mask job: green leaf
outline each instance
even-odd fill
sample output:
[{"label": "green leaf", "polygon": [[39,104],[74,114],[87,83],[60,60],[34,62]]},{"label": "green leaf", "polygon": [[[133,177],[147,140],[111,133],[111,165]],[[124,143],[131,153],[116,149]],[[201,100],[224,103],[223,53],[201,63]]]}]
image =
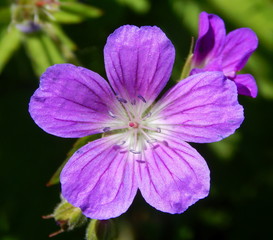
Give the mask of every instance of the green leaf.
[{"label": "green leaf", "polygon": [[101,16],[103,12],[99,9],[89,5],[80,3],[81,2],[62,2],[60,6],[60,10],[66,12],[76,14],[82,17],[85,17],[96,18]]},{"label": "green leaf", "polygon": [[59,63],[64,63],[65,61],[65,60],[62,55],[60,50],[54,42],[47,34],[41,34],[41,40],[48,54],[49,59],[50,61],[50,65],[56,64]]},{"label": "green leaf", "polygon": [[4,29],[0,37],[0,72],[1,72],[8,61],[11,57],[13,53],[17,50],[20,45],[21,37],[21,33],[14,27],[12,27],[8,30]]},{"label": "green leaf", "polygon": [[31,60],[34,71],[38,76],[42,74],[48,67],[54,64],[61,63],[65,62],[65,60],[61,53],[61,51],[54,42],[47,34],[43,32],[38,32],[40,33],[29,34],[25,35],[25,44],[27,53]]},{"label": "green leaf", "polygon": [[69,38],[58,24],[51,24],[49,28],[46,29],[46,31],[52,39],[53,39],[58,43],[59,49],[62,53],[63,56],[65,60],[76,65],[79,65],[79,63],[76,56],[73,51],[75,51],[77,47],[75,43]]},{"label": "green leaf", "polygon": [[148,0],[117,0],[120,4],[125,5],[126,5],[136,12],[139,13],[143,13],[141,14],[147,13],[150,9],[150,4]]},{"label": "green leaf", "polygon": [[199,14],[202,10],[202,9],[198,4],[196,1],[172,0],[172,6],[173,10],[177,17],[183,25],[187,26],[188,28],[191,32],[196,34],[198,30],[197,28],[198,24],[198,18]]},{"label": "green leaf", "polygon": [[65,33],[60,26],[56,24],[53,24],[49,27],[54,30],[49,34],[51,34],[55,37],[61,42],[61,46],[65,46],[66,47],[70,50],[72,51],[76,50],[77,46],[76,45]]},{"label": "green leaf", "polygon": [[81,16],[74,13],[72,13],[61,11],[59,11],[52,14],[56,22],[60,23],[69,24],[73,24],[82,22],[84,18]]},{"label": "green leaf", "polygon": [[6,23],[8,24],[10,22],[11,18],[11,13],[10,6],[2,8],[0,8],[0,22],[1,24]]},{"label": "green leaf", "polygon": [[29,57],[31,61],[33,68],[33,69],[37,76],[41,75],[46,69],[48,67],[51,65],[51,62],[48,55],[47,51],[44,46],[43,42],[41,40],[40,34],[30,34],[25,37],[24,41],[27,54]]},{"label": "green leaf", "polygon": [[65,160],[53,175],[50,179],[46,185],[49,186],[55,185],[55,184],[59,183],[59,177],[62,170],[64,166],[70,158],[74,153],[76,151],[80,148],[85,145],[89,142],[93,141],[97,139],[102,136],[99,134],[95,134],[97,135],[93,135],[81,138],[77,140],[70,151],[68,152],[67,157]]},{"label": "green leaf", "polygon": [[209,0],[210,4],[221,12],[221,18],[226,19],[240,27],[248,27],[255,31],[259,37],[259,39],[268,49],[273,50],[273,36],[272,38],[273,26],[272,16],[273,8],[272,1],[266,0],[263,1],[259,0],[240,0],[240,5],[238,8],[238,0],[221,1],[217,0]]},{"label": "green leaf", "polygon": [[60,0],[61,3],[71,2],[75,2],[79,0]]},{"label": "green leaf", "polygon": [[83,21],[86,17],[90,18],[94,18],[99,17],[102,15],[102,11],[100,9],[84,4],[77,2],[61,2],[60,9],[61,10],[56,12],[53,14],[53,18],[54,16],[56,22],[63,23],[71,24],[74,23],[79,23]]}]

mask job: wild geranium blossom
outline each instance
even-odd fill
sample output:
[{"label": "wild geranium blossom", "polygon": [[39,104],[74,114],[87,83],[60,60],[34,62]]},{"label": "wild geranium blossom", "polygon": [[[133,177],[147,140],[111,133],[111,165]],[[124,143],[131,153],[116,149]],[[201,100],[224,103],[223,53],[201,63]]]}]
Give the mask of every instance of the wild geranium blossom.
[{"label": "wild geranium blossom", "polygon": [[73,205],[80,208],[87,217],[98,219],[106,219],[118,216],[126,211],[131,204],[138,189],[149,204],[161,211],[171,213],[181,213],[198,200],[207,196],[210,184],[209,170],[205,161],[196,150],[184,141],[203,143],[218,141],[231,134],[238,128],[243,120],[243,110],[237,101],[237,91],[234,82],[227,80],[221,72],[207,72],[194,75],[178,83],[172,88],[158,102],[154,102],[169,79],[174,61],[175,53],[172,43],[159,28],[147,26],[139,28],[135,26],[126,25],[119,28],[109,36],[104,51],[106,72],[110,84],[99,75],[87,69],[69,64],[58,64],[48,68],[41,78],[40,86],[31,98],[29,110],[35,122],[48,133],[61,137],[78,138],[97,133],[104,133],[102,138],[90,142],[75,152],[62,171],[61,175],[62,195]]},{"label": "wild geranium blossom", "polygon": [[225,25],[222,19],[216,15],[202,12],[199,18],[199,35],[195,46],[192,64],[193,69],[191,73],[192,74],[198,73],[202,71],[223,71],[224,75],[235,82],[237,86],[239,94],[255,97],[257,96],[257,86],[255,80],[251,74],[235,74],[244,67],[252,53],[254,52],[258,44],[258,40],[256,35],[250,28],[240,28],[231,32],[226,35]]}]

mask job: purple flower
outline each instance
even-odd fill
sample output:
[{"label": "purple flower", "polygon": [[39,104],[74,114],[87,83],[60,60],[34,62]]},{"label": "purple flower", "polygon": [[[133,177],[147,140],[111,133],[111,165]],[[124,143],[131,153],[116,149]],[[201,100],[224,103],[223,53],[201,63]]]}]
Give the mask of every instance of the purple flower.
[{"label": "purple flower", "polygon": [[22,32],[28,34],[40,31],[41,29],[41,25],[38,24],[32,21],[25,21],[25,22],[18,24],[16,24],[16,28]]},{"label": "purple flower", "polygon": [[29,111],[35,122],[48,133],[61,137],[78,138],[97,133],[104,133],[103,137],[87,144],[75,152],[62,171],[61,176],[62,194],[74,207],[80,207],[87,217],[98,219],[106,219],[118,216],[126,211],[132,203],[138,189],[149,204],[161,211],[171,213],[181,213],[198,200],[207,196],[210,184],[209,170],[205,161],[196,150],[184,141],[203,143],[218,141],[232,134],[240,125],[243,120],[243,108],[238,104],[236,86],[220,72],[207,72],[194,75],[178,83],[172,88],[156,103],[155,100],[166,84],[170,76],[176,52],[171,42],[159,28],[147,26],[139,28],[127,25],[119,28],[109,36],[104,51],[106,71],[110,84],[95,72],[69,64],[58,64],[48,68],[41,78],[40,86],[31,98]]},{"label": "purple flower", "polygon": [[192,64],[193,69],[191,73],[192,74],[198,73],[204,71],[222,71],[227,77],[235,82],[237,86],[238,92],[240,94],[255,98],[257,95],[257,86],[255,80],[251,74],[235,74],[243,68],[251,55],[257,47],[258,41],[256,34],[250,28],[242,28],[234,30],[226,35],[225,26],[223,20],[216,15],[202,12],[199,18],[199,35],[195,46]]}]

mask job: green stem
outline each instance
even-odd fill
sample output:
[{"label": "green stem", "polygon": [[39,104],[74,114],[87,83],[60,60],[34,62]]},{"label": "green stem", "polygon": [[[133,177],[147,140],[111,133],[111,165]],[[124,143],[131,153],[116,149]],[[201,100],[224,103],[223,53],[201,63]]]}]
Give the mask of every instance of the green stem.
[{"label": "green stem", "polygon": [[192,51],[193,53],[194,40],[193,36],[191,42],[190,50],[184,65],[182,69],[182,71],[180,77],[178,81],[179,81],[189,76],[191,70],[191,66],[193,54]]}]

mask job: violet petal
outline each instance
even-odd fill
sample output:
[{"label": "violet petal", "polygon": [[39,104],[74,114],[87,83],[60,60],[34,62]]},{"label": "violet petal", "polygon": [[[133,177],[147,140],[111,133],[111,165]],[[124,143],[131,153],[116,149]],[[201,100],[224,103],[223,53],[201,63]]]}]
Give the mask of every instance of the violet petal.
[{"label": "violet petal", "polygon": [[209,14],[205,12],[202,12],[199,17],[199,32],[194,51],[193,62],[195,67],[198,67],[200,65],[206,64],[209,60],[219,56],[223,48],[225,40],[226,32],[223,20],[218,16],[213,14]]},{"label": "violet petal", "polygon": [[117,29],[114,33],[109,36],[104,49],[105,65],[108,78],[114,90],[117,94],[130,101],[140,96],[151,102],[155,99],[164,87],[169,79],[171,73],[175,55],[174,47],[170,41],[162,31],[157,27],[144,26],[139,28],[135,26],[126,25]]},{"label": "violet petal", "polygon": [[182,213],[190,206],[200,199],[204,198],[208,195],[210,183],[209,170],[205,161],[196,150],[186,143],[173,138],[167,137],[163,143],[158,143],[156,147],[147,149],[145,153],[146,160],[146,164],[139,164],[137,173],[140,191],[147,202],[160,211],[171,213]]},{"label": "violet petal", "polygon": [[40,86],[31,98],[29,106],[29,111],[36,124],[42,128],[45,131],[56,136],[76,138],[81,137],[100,132],[102,132],[103,127],[107,126],[107,123],[111,118],[108,113],[108,108],[113,104],[115,97],[107,82],[96,73],[84,68],[75,66],[71,64],[58,64],[48,68],[41,78]]},{"label": "violet petal", "polygon": [[247,28],[241,28],[233,31],[228,34],[226,38],[225,46],[222,53],[222,66],[225,74],[226,73],[227,73],[235,71],[240,71],[245,65],[247,61],[253,52],[254,52],[258,45],[258,40],[256,35],[251,29]]},{"label": "violet petal", "polygon": [[75,152],[63,169],[61,175],[60,179],[62,187],[62,194],[66,200],[74,206],[80,208],[87,217],[95,219],[107,219],[119,216],[127,210],[131,204],[137,191],[137,186],[134,171],[134,162],[127,158],[129,157],[128,151],[125,153],[120,153],[119,148],[115,146],[110,137],[105,137],[89,143]]},{"label": "violet petal", "polygon": [[249,74],[241,74],[237,75],[233,81],[236,83],[238,92],[239,94],[248,96],[254,98],[256,97],[258,92],[258,88],[255,80],[253,76]]},{"label": "violet petal", "polygon": [[180,82],[167,92],[159,102],[154,107],[150,112],[158,112],[158,123],[164,125],[161,130],[167,134],[173,134],[185,141],[202,143],[218,141],[232,134],[240,125],[244,119],[242,106],[238,104],[236,86],[233,81],[226,79],[221,72],[205,72],[191,76]]}]

